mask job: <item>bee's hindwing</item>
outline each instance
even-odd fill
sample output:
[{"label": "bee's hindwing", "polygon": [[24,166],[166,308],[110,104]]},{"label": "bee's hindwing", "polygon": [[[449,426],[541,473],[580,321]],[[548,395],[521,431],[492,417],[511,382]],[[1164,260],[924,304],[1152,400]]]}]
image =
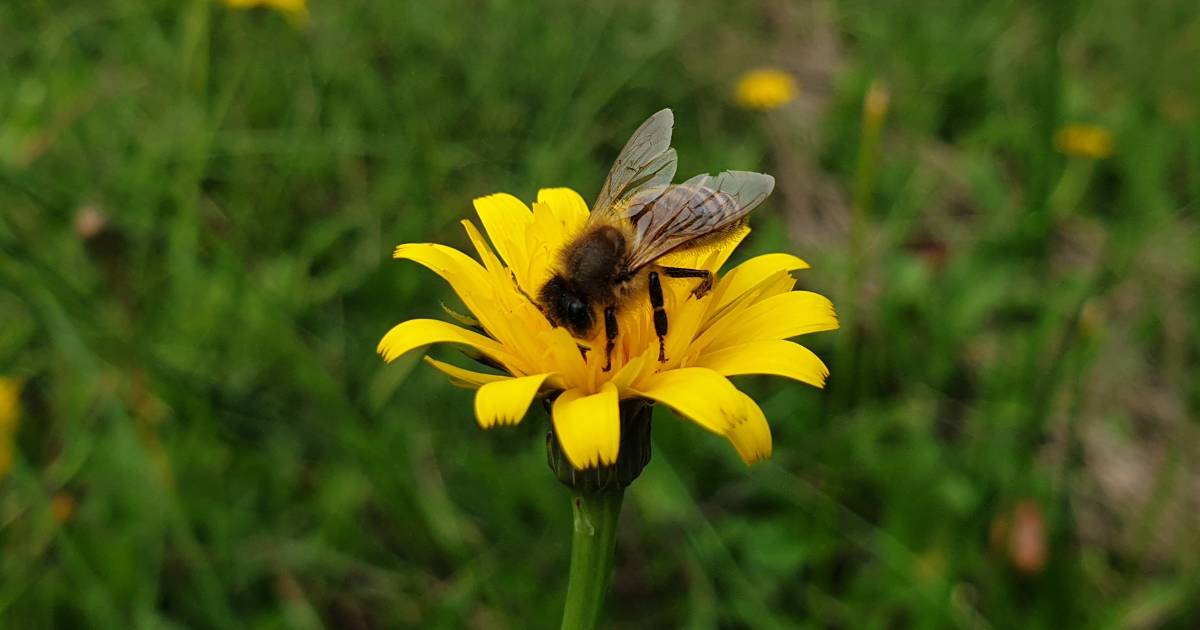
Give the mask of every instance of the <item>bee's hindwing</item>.
[{"label": "bee's hindwing", "polygon": [[723,232],[737,225],[773,191],[774,179],[771,175],[745,171],[726,171],[714,176],[706,174],[698,175],[679,185],[669,186],[658,191],[648,190],[636,195],[622,213],[633,226],[636,234],[630,257],[630,269],[637,269],[670,252],[685,249],[691,244],[706,241],[705,237]]}]

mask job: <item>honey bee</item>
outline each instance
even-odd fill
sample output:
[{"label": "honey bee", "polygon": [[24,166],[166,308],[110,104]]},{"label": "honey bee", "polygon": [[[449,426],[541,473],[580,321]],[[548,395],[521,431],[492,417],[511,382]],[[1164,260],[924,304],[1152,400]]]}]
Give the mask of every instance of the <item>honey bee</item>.
[{"label": "honey bee", "polygon": [[661,277],[699,280],[691,293],[698,299],[712,290],[713,276],[708,270],[661,266],[655,261],[668,254],[711,245],[731,236],[744,225],[747,215],[774,190],[773,176],[747,171],[726,171],[714,176],[702,173],[680,184],[672,184],[677,164],[676,152],[670,145],[674,117],[670,109],[664,109],[651,116],[634,132],[614,163],[594,203],[586,226],[561,249],[553,276],[540,288],[535,303],[552,325],[565,327],[577,338],[587,338],[598,324],[597,311],[602,315],[606,341],[606,371],[611,370],[611,356],[618,334],[617,313],[643,290],[648,296],[659,346],[658,361],[666,362],[664,339],[669,329],[664,303]]}]

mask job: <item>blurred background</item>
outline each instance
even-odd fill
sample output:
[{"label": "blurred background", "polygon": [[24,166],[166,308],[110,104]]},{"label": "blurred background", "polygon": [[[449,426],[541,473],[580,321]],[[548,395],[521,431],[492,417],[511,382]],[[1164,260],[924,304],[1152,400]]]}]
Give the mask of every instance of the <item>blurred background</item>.
[{"label": "blurred background", "polygon": [[779,379],[739,378],[773,423],[775,457],[748,469],[725,442],[658,410],[653,461],[626,497],[607,618],[613,628],[1194,627],[1200,624],[1200,334],[1200,72],[1200,6],[1190,0],[996,1],[555,2],[77,1],[0,3],[0,627],[515,628],[557,626],[569,553],[570,497],[545,467],[543,411],[511,430],[479,431],[470,397],[412,356],[385,366],[373,352],[381,335],[401,319],[443,316],[438,300],[454,296],[433,273],[389,259],[393,245],[420,240],[466,246],[459,224],[475,197],[503,190],[531,200],[539,187],[570,185],[590,200],[628,134],[654,110],[674,107],[681,176],[733,167],[774,173],[779,183],[737,256],[789,250],[812,262],[799,284],[833,298],[843,329],[803,339],[833,371],[824,392]]}]

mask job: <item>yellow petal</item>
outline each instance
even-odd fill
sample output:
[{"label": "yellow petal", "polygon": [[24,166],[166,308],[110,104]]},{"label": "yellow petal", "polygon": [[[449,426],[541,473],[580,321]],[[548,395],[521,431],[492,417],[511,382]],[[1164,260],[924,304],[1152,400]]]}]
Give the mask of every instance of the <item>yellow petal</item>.
[{"label": "yellow petal", "polygon": [[693,364],[699,367],[705,367],[725,376],[753,374],[765,374],[782,376],[823,388],[829,372],[824,363],[810,350],[796,343],[779,339],[767,339],[731,346],[718,350],[701,354]]},{"label": "yellow petal", "polygon": [[531,211],[522,201],[511,195],[501,193],[475,199],[474,206],[487,234],[496,250],[523,285],[530,265],[526,234],[533,220]]},{"label": "yellow petal", "polygon": [[476,261],[458,250],[438,244],[426,243],[401,244],[394,250],[394,258],[411,260],[435,272],[447,282],[471,312],[482,321],[487,319],[485,309],[494,302],[493,293],[486,270]]},{"label": "yellow petal", "polygon": [[581,389],[571,389],[564,392],[553,402],[552,419],[561,448],[574,468],[581,470],[615,463],[619,451],[620,431],[618,392],[611,383],[605,383],[597,394],[587,395]]},{"label": "yellow petal", "polygon": [[485,268],[497,278],[501,278],[508,273],[503,270],[503,266],[495,254],[482,235],[471,221],[465,219],[460,222],[484,264]]},{"label": "yellow petal", "polygon": [[745,412],[743,395],[724,377],[709,369],[692,367],[670,370],[654,374],[632,388],[638,395],[660,402],[712,432],[724,435],[743,419]]},{"label": "yellow petal", "polygon": [[761,409],[750,397],[743,394],[746,410],[744,420],[730,431],[727,437],[745,463],[750,465],[769,457],[772,452],[772,438],[769,426]]},{"label": "yellow petal", "polygon": [[489,305],[498,316],[491,319],[485,328],[494,338],[511,347],[518,345],[533,334],[550,328],[550,324],[534,303],[532,296],[533,289],[525,290],[519,284],[514,284],[515,274],[510,269],[503,266],[476,227],[469,220],[462,223],[469,237],[492,277],[493,289],[493,300]]},{"label": "yellow petal", "polygon": [[586,203],[575,191],[564,188],[539,190],[537,202],[533,204],[533,223],[527,234],[527,249],[529,253],[529,267],[520,280],[522,288],[531,295],[536,295],[554,270],[554,263],[568,239],[578,234],[587,221],[588,213]]},{"label": "yellow petal", "polygon": [[[721,303],[714,299],[708,303],[702,327],[704,331],[737,323],[749,307],[770,297],[791,291],[796,283],[787,270],[779,270],[733,297],[729,295],[721,296]],[[693,345],[692,351],[700,349],[698,345]]]},{"label": "yellow petal", "polygon": [[549,373],[499,380],[486,384],[479,388],[475,398],[475,412],[479,425],[486,429],[496,425],[515,425],[522,420],[532,400]]},{"label": "yellow petal", "polygon": [[531,344],[542,351],[534,364],[539,365],[552,365],[562,378],[567,388],[584,387],[594,391],[594,385],[588,378],[590,373],[576,342],[565,328],[558,327],[545,329],[535,335],[536,344]]},{"label": "yellow petal", "polygon": [[518,311],[536,311],[532,304],[515,290],[508,275],[475,228],[468,222],[464,222],[468,235],[478,248],[487,265],[486,269],[469,256],[455,249],[435,244],[405,244],[396,248],[395,257],[412,260],[434,271],[450,283],[456,293],[489,336],[503,344],[514,344],[524,336],[523,319],[525,312],[518,315]]},{"label": "yellow petal", "polygon": [[[561,227],[564,234],[570,234],[584,224],[589,216],[587,204],[577,192],[568,188],[550,188],[538,190],[537,204],[543,206]],[[535,206],[534,212],[536,216],[539,208]]]},{"label": "yellow petal", "polygon": [[613,377],[610,382],[617,388],[620,393],[623,393],[642,372],[647,359],[646,352],[643,356],[632,357]]},{"label": "yellow petal", "polygon": [[442,302],[440,305],[444,313],[460,325],[468,328],[472,328],[480,326],[480,322],[476,318],[459,312]]},{"label": "yellow petal", "polygon": [[465,345],[475,349],[506,366],[510,365],[514,362],[512,357],[495,341],[487,337],[443,321],[427,319],[415,319],[403,322],[392,328],[382,339],[377,347],[377,351],[387,363],[412,350],[435,343],[451,343]]},{"label": "yellow petal", "polygon": [[453,384],[464,387],[477,388],[485,384],[509,378],[508,376],[472,371],[425,356],[424,361],[448,376]]},{"label": "yellow petal", "polygon": [[714,289],[711,307],[714,311],[777,272],[782,271],[788,272],[810,268],[809,264],[796,256],[784,253],[772,253],[751,258],[735,267],[723,276]]},{"label": "yellow petal", "polygon": [[[668,300],[669,326],[665,342],[667,362],[662,366],[671,368],[688,366],[692,363],[691,358],[699,353],[693,347],[693,342],[705,323],[704,318],[708,305],[688,296],[677,298],[673,304]],[[658,365],[657,360],[657,341],[652,332],[652,324],[647,324],[646,328],[648,335],[647,347],[654,350],[654,365]]]},{"label": "yellow petal", "polygon": [[704,331],[692,346],[697,350],[712,351],[753,341],[769,339],[785,339],[808,333],[837,329],[838,322],[831,302],[822,295],[806,291],[791,291],[770,297],[727,315]]}]

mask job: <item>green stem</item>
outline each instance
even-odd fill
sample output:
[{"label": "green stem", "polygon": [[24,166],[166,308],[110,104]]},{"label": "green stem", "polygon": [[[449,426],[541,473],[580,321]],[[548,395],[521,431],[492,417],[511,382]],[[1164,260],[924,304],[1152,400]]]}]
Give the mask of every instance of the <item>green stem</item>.
[{"label": "green stem", "polygon": [[566,597],[561,628],[565,630],[590,630],[596,627],[601,615],[610,577],[616,538],[617,522],[623,499],[623,488],[592,493],[575,491],[572,498],[574,521],[571,558]]}]

